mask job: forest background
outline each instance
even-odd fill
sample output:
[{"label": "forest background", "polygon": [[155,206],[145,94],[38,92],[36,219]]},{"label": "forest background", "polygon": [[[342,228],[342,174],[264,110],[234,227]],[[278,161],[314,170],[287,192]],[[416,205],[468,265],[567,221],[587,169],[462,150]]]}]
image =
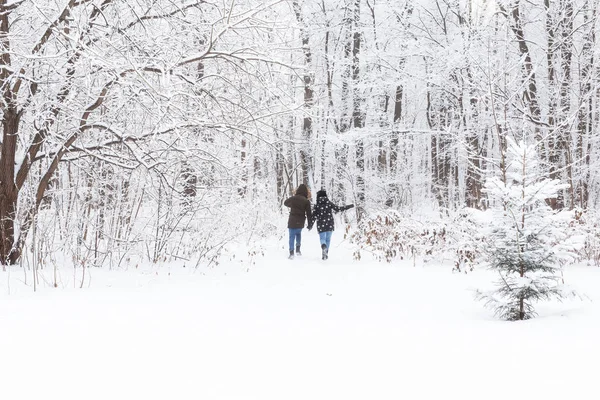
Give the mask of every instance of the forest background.
[{"label": "forest background", "polygon": [[481,250],[480,213],[506,205],[489,197],[484,185],[491,177],[509,183],[507,149],[512,142],[533,146],[538,169],[532,180],[559,180],[563,185],[546,203],[555,211],[569,211],[571,228],[586,239],[579,251],[580,258],[600,262],[598,215],[600,187],[597,174],[600,85],[598,0],[424,0],[414,1],[392,0],[205,0],[0,0],[0,73],[2,136],[0,151],[0,259],[5,267],[18,262],[32,270],[70,265],[84,272],[86,267],[117,267],[177,260],[193,267],[217,264],[230,243],[245,243],[251,256],[261,254],[261,239],[285,236],[286,210],[281,203],[302,182],[314,189],[325,188],[336,203],[356,203],[355,214],[346,214],[337,229],[356,245],[355,259],[367,252],[382,260],[449,255],[457,271],[471,270]]}]

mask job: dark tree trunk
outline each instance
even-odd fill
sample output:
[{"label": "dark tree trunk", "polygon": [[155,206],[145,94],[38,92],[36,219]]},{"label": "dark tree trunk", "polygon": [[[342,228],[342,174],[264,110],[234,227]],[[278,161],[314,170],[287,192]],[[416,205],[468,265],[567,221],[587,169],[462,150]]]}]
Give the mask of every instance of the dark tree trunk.
[{"label": "dark tree trunk", "polygon": [[285,159],[283,155],[284,148],[282,142],[278,141],[276,145],[276,157],[275,161],[276,179],[277,195],[279,199],[284,198],[286,194],[285,187]]},{"label": "dark tree trunk", "polygon": [[183,196],[188,199],[191,199],[197,196],[197,187],[198,179],[197,175],[191,165],[186,162],[185,161],[182,168],[183,190]]},{"label": "dark tree trunk", "polygon": [[[481,200],[483,182],[481,173],[482,169],[482,147],[480,133],[478,127],[480,126],[478,109],[479,103],[477,95],[474,89],[476,85],[473,77],[471,63],[467,61],[466,70],[469,100],[469,113],[463,111],[463,117],[464,129],[467,134],[467,153],[466,188],[466,206],[473,208],[479,209],[483,206]],[[463,35],[466,35],[466,42],[470,41],[470,32],[464,18],[460,18]],[[469,3],[468,14],[469,21],[473,22],[471,3]]]},{"label": "dark tree trunk", "polygon": [[19,256],[19,251],[14,246],[15,232],[14,228],[18,197],[18,191],[15,181],[15,157],[21,114],[16,105],[16,96],[11,79],[11,70],[10,43],[8,37],[10,25],[7,10],[5,12],[6,0],[0,0],[0,42],[3,50],[0,56],[0,87],[2,88],[3,114],[2,124],[3,128],[0,158],[0,262],[3,266],[7,264],[14,264]]},{"label": "dark tree trunk", "polygon": [[310,145],[313,134],[312,110],[314,102],[313,78],[312,65],[312,55],[309,40],[309,34],[302,13],[302,9],[298,0],[293,0],[293,7],[297,21],[300,25],[305,65],[305,70],[303,78],[304,88],[304,113],[302,131],[302,145],[300,149],[300,158],[302,173],[302,181],[307,184],[312,181],[313,162],[311,156]]},{"label": "dark tree trunk", "polygon": [[576,203],[583,209],[587,209],[589,200],[590,161],[592,127],[594,123],[593,89],[595,80],[593,75],[594,65],[595,31],[594,27],[597,16],[595,1],[586,1],[584,16],[584,22],[587,26],[592,20],[588,35],[584,35],[584,42],[582,50],[582,54],[583,66],[581,70],[581,77],[580,92],[579,96],[580,106],[578,114],[578,131],[576,153],[576,158],[580,166],[580,173],[581,177],[577,183],[576,194]]},{"label": "dark tree trunk", "polygon": [[20,255],[19,249],[15,245],[15,231],[14,227],[18,197],[19,192],[14,180],[15,170],[15,159],[18,128],[20,117],[14,106],[10,106],[4,110],[3,123],[3,138],[0,163],[0,255],[0,261],[3,265],[15,263]]},{"label": "dark tree trunk", "polygon": [[[385,176],[387,169],[387,146],[384,140],[380,140],[378,144],[377,171],[380,176]],[[382,109],[381,116],[379,124],[380,128],[385,131],[389,126],[386,119],[387,117],[390,100],[390,96],[387,94],[383,96],[381,108]]]},{"label": "dark tree trunk", "polygon": [[566,181],[569,186],[566,199],[564,191],[560,191],[557,197],[547,200],[553,209],[562,209],[568,202],[572,208],[575,202],[575,197],[573,177],[573,158],[571,152],[571,145],[569,137],[571,125],[569,121],[570,107],[571,66],[573,50],[573,5],[571,0],[562,0],[550,3],[549,0],[545,0],[544,4],[546,9],[546,26],[548,38],[547,60],[548,64],[549,86],[551,88],[548,123],[551,130],[548,136],[547,157],[550,178]]},{"label": "dark tree trunk", "polygon": [[389,166],[390,174],[389,174],[391,182],[389,191],[390,195],[386,202],[387,207],[391,207],[398,201],[399,189],[399,185],[396,180],[398,179],[397,173],[398,169],[399,136],[400,124],[403,112],[402,102],[403,98],[403,86],[399,84],[396,88],[394,106],[393,128],[390,143],[390,155]]},{"label": "dark tree trunk", "polygon": [[451,143],[445,135],[444,130],[449,122],[448,112],[443,93],[437,93],[436,103],[432,102],[433,97],[431,88],[429,87],[426,95],[427,103],[427,108],[426,112],[429,128],[433,131],[431,135],[430,149],[432,182],[432,191],[440,207],[445,208],[449,207],[450,195],[449,191],[452,173],[452,161],[450,151]]},{"label": "dark tree trunk", "polygon": [[[561,21],[561,56],[562,60],[561,65],[563,69],[563,78],[560,86],[559,99],[560,97],[561,119],[560,129],[558,137],[558,148],[562,157],[558,161],[563,163],[566,176],[566,182],[569,186],[567,190],[568,198],[564,199],[564,194],[560,190],[558,197],[558,209],[562,208],[568,205],[571,210],[575,204],[575,198],[573,176],[573,159],[571,151],[570,130],[570,123],[568,120],[571,113],[570,108],[570,89],[572,82],[571,71],[571,67],[573,52],[573,5],[572,0],[563,0],[563,18]],[[557,177],[561,175],[557,173]]]},{"label": "dark tree trunk", "polygon": [[523,80],[524,84],[523,97],[523,101],[528,109],[526,115],[529,120],[533,123],[533,129],[536,140],[541,141],[542,135],[539,126],[541,115],[541,110],[539,104],[537,93],[537,83],[535,71],[530,51],[528,42],[525,36],[520,11],[520,0],[511,3],[512,9],[506,10],[504,6],[498,5],[504,14],[509,16],[509,25],[515,36],[517,41],[519,52],[523,60]]},{"label": "dark tree trunk", "polygon": [[[360,57],[362,37],[360,25],[360,16],[361,0],[355,0],[354,4],[353,21],[352,48],[352,69],[353,93],[353,124],[355,129],[363,129],[365,126],[365,117],[364,104],[359,86],[361,76],[360,65]],[[356,141],[356,165],[357,169],[356,186],[357,184],[356,192],[357,204],[356,209],[358,222],[364,217],[365,209],[365,163],[364,142],[361,138]]]},{"label": "dark tree trunk", "polygon": [[241,139],[240,165],[241,173],[240,180],[241,178],[241,184],[238,188],[238,193],[241,197],[245,197],[247,194],[249,173],[248,170],[247,159],[248,155],[247,153],[248,149],[247,148],[248,144],[246,139]]},{"label": "dark tree trunk", "polygon": [[[352,72],[351,67],[352,63],[353,35],[353,23],[352,14],[347,6],[346,10],[345,25],[344,50],[344,58],[346,61],[341,78],[341,94],[342,114],[340,118],[339,131],[342,135],[350,129],[352,121],[350,114],[350,104],[351,97],[350,88],[350,84],[352,77]],[[337,191],[336,198],[339,198],[341,202],[345,202],[346,192],[344,181],[349,178],[347,170],[348,146],[344,144],[335,150],[336,160],[336,167]]]}]

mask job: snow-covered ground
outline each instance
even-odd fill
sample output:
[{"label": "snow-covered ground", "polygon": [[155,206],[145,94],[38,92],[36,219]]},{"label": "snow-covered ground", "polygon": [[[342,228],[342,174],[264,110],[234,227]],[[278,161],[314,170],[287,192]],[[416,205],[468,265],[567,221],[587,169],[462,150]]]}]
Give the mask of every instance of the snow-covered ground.
[{"label": "snow-covered ground", "polygon": [[597,367],[600,356],[599,268],[580,266],[565,270],[565,281],[591,298],[539,305],[537,319],[516,323],[497,321],[489,311],[473,300],[473,288],[488,288],[493,277],[487,270],[456,275],[448,265],[399,263],[393,265],[354,260],[337,232],[328,262],[320,261],[316,232],[304,234],[304,256],[289,262],[283,242],[268,248],[265,257],[256,257],[254,265],[234,260],[208,270],[164,266],[145,269],[91,271],[91,283],[84,288],[42,288],[36,293],[24,285],[18,268],[0,275],[0,399],[19,399],[328,399],[598,399]]}]

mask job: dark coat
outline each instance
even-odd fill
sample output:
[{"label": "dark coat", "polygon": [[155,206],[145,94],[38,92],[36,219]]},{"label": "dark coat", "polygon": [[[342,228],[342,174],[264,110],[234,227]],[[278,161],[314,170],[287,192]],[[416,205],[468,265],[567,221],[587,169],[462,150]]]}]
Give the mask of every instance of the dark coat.
[{"label": "dark coat", "polygon": [[307,219],[309,221],[308,228],[311,229],[313,224],[312,219],[311,203],[308,199],[308,190],[305,184],[301,184],[296,191],[295,195],[285,200],[284,205],[291,208],[288,220],[288,228],[303,228]]},{"label": "dark coat", "polygon": [[317,225],[317,229],[318,233],[330,231],[334,231],[334,225],[333,212],[338,212],[346,210],[350,208],[354,207],[354,205],[341,206],[341,207],[334,204],[325,196],[321,196],[318,192],[317,202],[315,206],[313,211],[312,218],[313,224],[316,219]]}]

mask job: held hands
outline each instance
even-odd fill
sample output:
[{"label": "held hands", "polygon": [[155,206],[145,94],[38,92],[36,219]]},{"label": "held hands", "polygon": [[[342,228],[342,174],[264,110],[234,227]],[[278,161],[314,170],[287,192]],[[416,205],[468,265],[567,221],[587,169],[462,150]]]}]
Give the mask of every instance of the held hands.
[{"label": "held hands", "polygon": [[345,210],[347,210],[355,207],[355,206],[354,204],[349,204],[351,205],[347,205],[345,208]]}]

